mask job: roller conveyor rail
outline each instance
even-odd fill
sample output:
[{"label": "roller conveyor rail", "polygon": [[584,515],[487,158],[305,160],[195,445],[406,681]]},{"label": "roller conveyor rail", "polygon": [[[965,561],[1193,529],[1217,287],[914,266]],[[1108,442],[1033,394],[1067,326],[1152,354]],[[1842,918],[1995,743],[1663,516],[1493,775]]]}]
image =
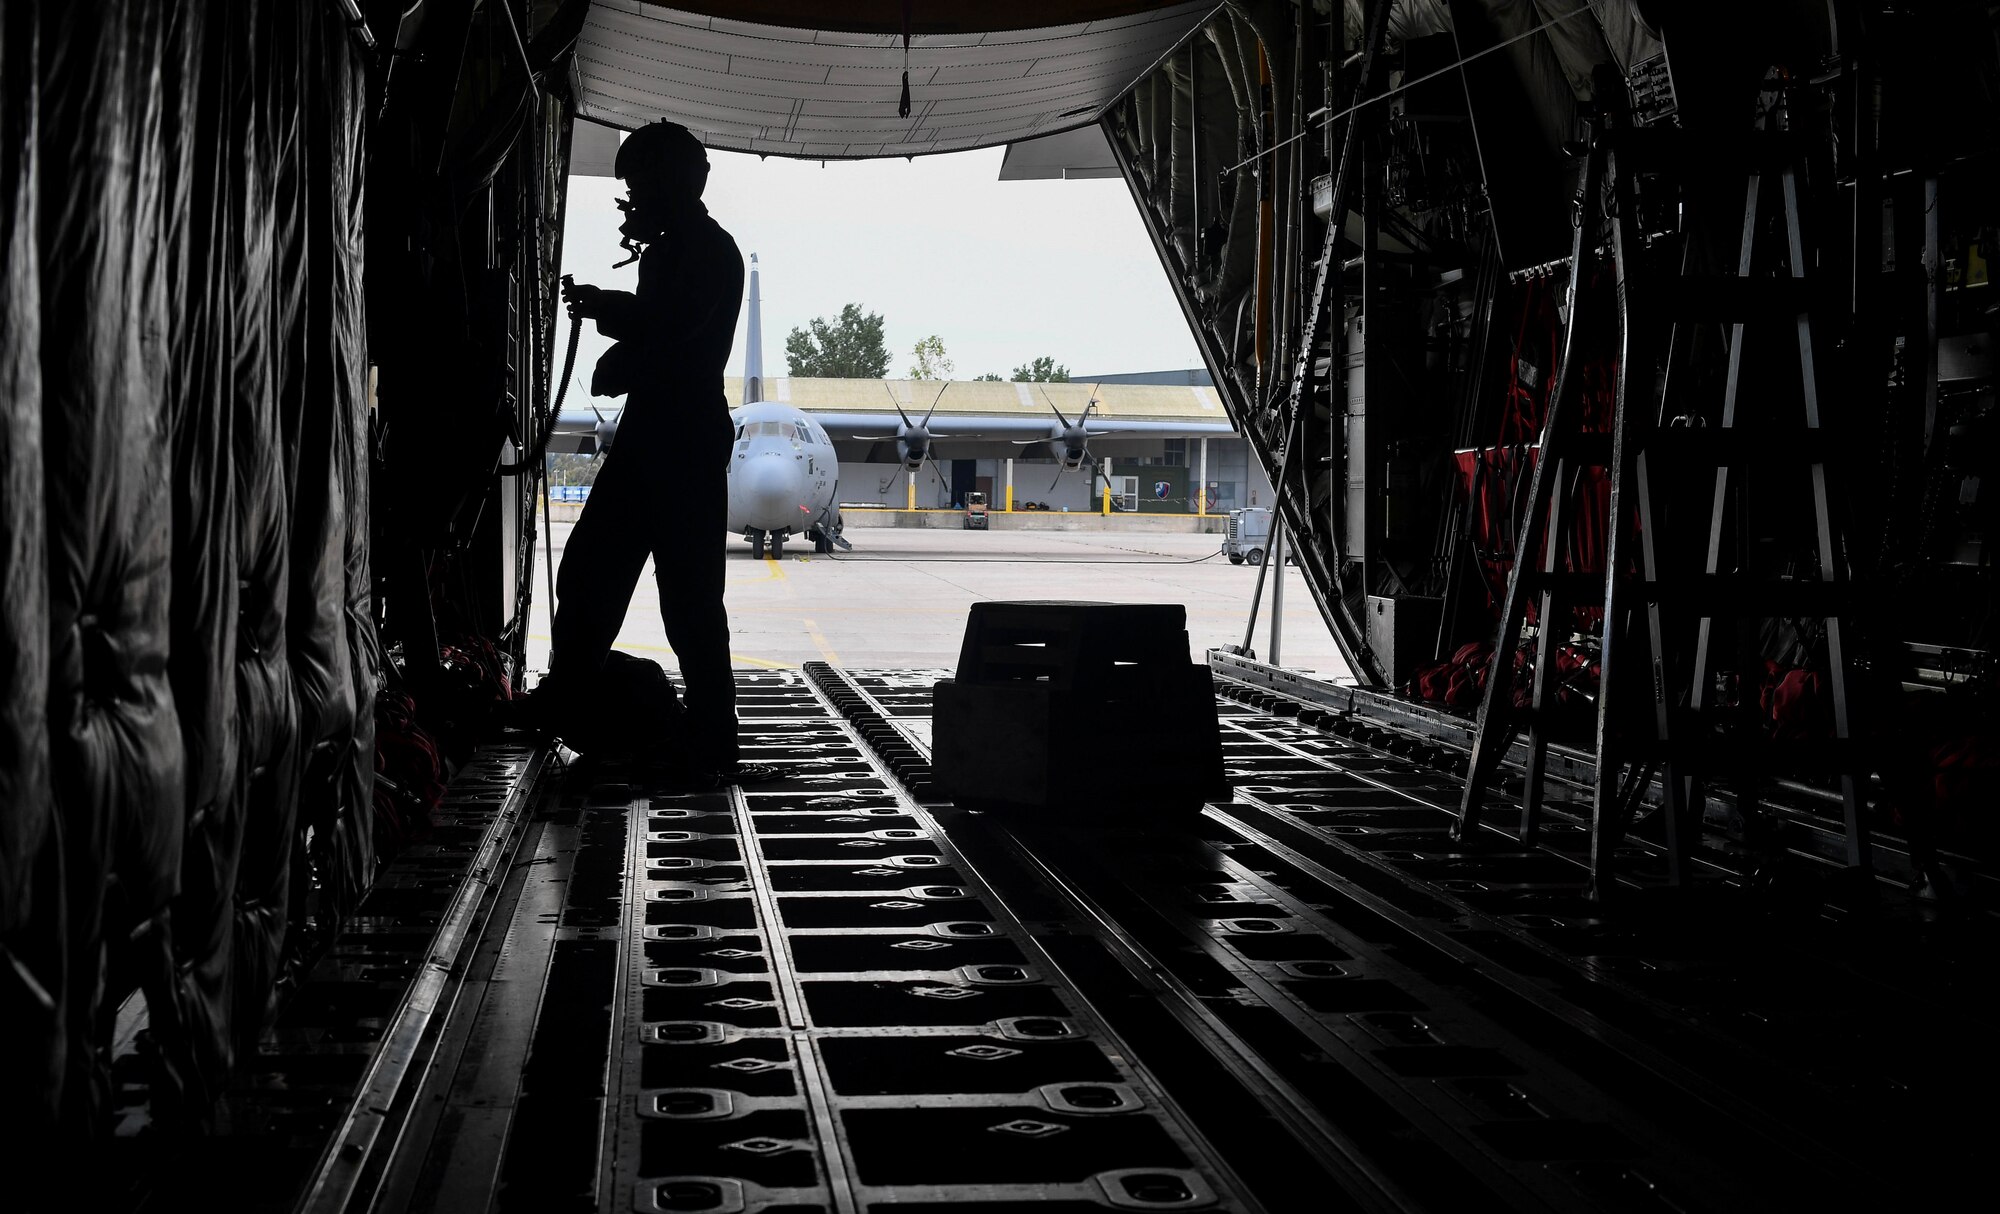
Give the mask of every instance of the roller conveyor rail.
[{"label": "roller conveyor rail", "polygon": [[[1268,693],[1224,681],[1221,714],[1234,798],[1183,820],[1116,825],[961,811],[940,800],[928,768],[930,671],[844,672],[815,663],[805,671],[738,674],[747,759],[786,767],[779,783],[684,795],[519,746],[490,749],[454,789],[443,836],[403,857],[275,1031],[223,1134],[158,1164],[142,1206],[338,1210],[1078,1211],[1097,1210],[1751,1210],[1909,1191],[1953,1193],[1979,1152],[1950,1095],[1965,1074],[1992,1072],[1991,1024],[1964,989],[1912,981],[1916,959],[1976,944],[1816,920],[1747,919],[1722,899],[1655,915],[1642,900],[1615,920],[1582,899],[1583,842],[1553,828],[1541,848],[1453,845],[1454,777],[1247,702]],[[218,1205],[212,1177],[223,1167],[246,1180]]]}]

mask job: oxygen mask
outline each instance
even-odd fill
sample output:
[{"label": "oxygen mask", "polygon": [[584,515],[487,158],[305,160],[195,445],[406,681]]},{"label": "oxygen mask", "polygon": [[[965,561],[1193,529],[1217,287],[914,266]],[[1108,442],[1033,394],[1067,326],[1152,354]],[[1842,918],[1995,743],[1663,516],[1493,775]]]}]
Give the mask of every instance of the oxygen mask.
[{"label": "oxygen mask", "polygon": [[625,266],[639,259],[649,244],[660,236],[663,229],[659,216],[650,208],[642,208],[630,196],[617,199],[616,206],[626,215],[620,227],[621,247],[629,254],[625,259],[614,264],[613,269]]}]

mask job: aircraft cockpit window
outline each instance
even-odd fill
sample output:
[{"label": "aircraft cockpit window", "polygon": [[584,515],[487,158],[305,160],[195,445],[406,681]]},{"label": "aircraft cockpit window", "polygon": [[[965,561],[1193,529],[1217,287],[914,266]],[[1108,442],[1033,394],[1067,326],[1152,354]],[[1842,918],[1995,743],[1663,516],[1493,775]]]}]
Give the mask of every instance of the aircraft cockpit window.
[{"label": "aircraft cockpit window", "polygon": [[812,438],[806,426],[803,422],[794,423],[797,434],[797,438],[802,442],[811,442]]}]

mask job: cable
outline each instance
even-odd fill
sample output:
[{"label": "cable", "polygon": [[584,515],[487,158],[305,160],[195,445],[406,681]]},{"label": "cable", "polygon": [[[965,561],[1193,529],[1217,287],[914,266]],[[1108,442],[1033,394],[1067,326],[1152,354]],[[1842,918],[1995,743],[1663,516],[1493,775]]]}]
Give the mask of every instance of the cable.
[{"label": "cable", "polygon": [[[1481,180],[1481,190],[1487,199],[1490,213],[1491,185],[1483,150],[1476,110],[1470,92],[1469,83],[1461,69],[1461,87],[1467,110],[1467,116]],[[1459,38],[1456,19],[1451,22],[1454,52],[1458,55],[1461,68],[1467,62]],[[1504,250],[1500,248],[1501,238],[1497,222],[1489,221],[1489,230],[1492,234],[1493,246],[1504,264]]]},{"label": "cable", "polygon": [[1352,114],[1375,103],[1394,96],[1505,48],[1554,26],[1568,21],[1591,10],[1590,3],[1585,3],[1570,12],[1544,22],[1516,35],[1447,65],[1374,95],[1337,113],[1324,116],[1315,125],[1311,120],[1296,134],[1276,143],[1221,171],[1217,176],[1225,176],[1241,169],[1312,133],[1316,128]]},{"label": "cable", "polygon": [[861,556],[830,554],[815,554],[837,561],[860,563],[876,563],[891,562],[907,564],[960,563],[995,564],[1034,564],[1038,565],[1071,564],[1125,565],[1140,566],[1163,565],[1189,565],[1208,561],[1224,554],[1219,550],[1197,558],[1124,559],[1095,557],[1023,557],[1019,558],[993,557],[915,557],[888,554]]}]

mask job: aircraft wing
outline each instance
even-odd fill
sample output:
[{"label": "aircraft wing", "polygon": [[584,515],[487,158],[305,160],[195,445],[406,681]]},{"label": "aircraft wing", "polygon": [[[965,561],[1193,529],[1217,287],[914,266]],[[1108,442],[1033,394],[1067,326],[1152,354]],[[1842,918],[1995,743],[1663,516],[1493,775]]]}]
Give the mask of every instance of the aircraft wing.
[{"label": "aircraft wing", "polygon": [[1052,441],[1045,440],[1030,442],[1013,448],[1012,453],[1015,457],[1027,459],[1049,459],[1059,457]]},{"label": "aircraft wing", "polygon": [[[928,427],[939,440],[948,440],[957,435],[985,440],[1048,437],[1054,424],[1053,417],[1029,414],[958,413],[934,416]],[[1204,421],[1194,420],[1182,421],[1120,420],[1097,414],[1090,417],[1091,434],[1113,436],[1121,434],[1152,437],[1220,437],[1235,434],[1234,428],[1227,420]],[[825,411],[805,409],[836,441],[893,431],[899,422],[893,413],[870,413]]]},{"label": "aircraft wing", "polygon": [[557,416],[547,448],[549,454],[573,454],[590,455],[596,453],[598,417],[587,410],[576,411],[566,410]]},{"label": "aircraft wing", "polygon": [[1113,437],[1121,435],[1168,438],[1175,437],[1222,437],[1236,434],[1235,427],[1227,420],[1205,421],[1122,421],[1095,415],[1090,420],[1089,435]]},{"label": "aircraft wing", "polygon": [[[971,458],[975,456],[1047,457],[1052,453],[1045,446],[1023,447],[1013,440],[1050,438],[1053,419],[1028,413],[1012,414],[989,413],[934,416],[928,426],[941,447],[939,458]],[[896,429],[901,420],[888,411],[852,412],[805,409],[833,440],[841,458],[867,462],[894,462],[899,458],[893,443],[869,440]],[[1227,420],[1121,420],[1095,415],[1090,420],[1090,434],[1115,443],[1118,438],[1225,437],[1236,432]],[[593,454],[596,449],[597,416],[588,410],[566,410],[559,415],[548,448],[551,453]]]}]

